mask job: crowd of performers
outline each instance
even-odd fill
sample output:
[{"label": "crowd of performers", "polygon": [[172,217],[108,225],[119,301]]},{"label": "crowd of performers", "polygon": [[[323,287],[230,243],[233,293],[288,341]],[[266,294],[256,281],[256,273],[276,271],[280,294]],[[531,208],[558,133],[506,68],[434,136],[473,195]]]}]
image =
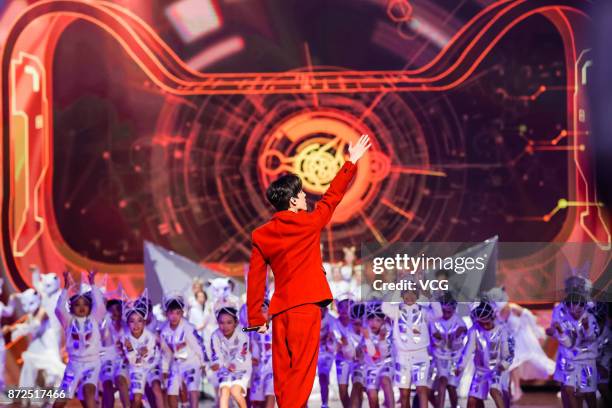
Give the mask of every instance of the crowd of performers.
[{"label": "crowd of performers", "polygon": [[[556,364],[545,355],[537,339],[544,333],[529,310],[508,302],[504,290],[497,288],[486,293],[480,301],[467,305],[465,316],[461,316],[452,292],[423,293],[418,291],[402,291],[402,302],[357,301],[356,284],[352,275],[338,268],[334,274],[335,302],[331,308],[322,308],[321,340],[318,361],[318,374],[322,405],[327,407],[333,366],[340,400],[343,407],[361,407],[365,402],[371,407],[417,404],[421,407],[458,407],[460,395],[467,395],[467,407],[483,406],[483,401],[491,397],[497,407],[508,407],[520,380],[553,377],[561,386],[564,407],[595,406],[598,388],[602,398],[608,398],[610,359],[610,318],[608,304],[591,302],[589,280],[576,277],[567,280],[563,299],[553,310],[552,323],[545,333],[559,341]],[[10,333],[12,339],[28,335],[30,344],[21,357],[23,361],[19,381],[19,387],[60,386],[68,399],[77,398],[87,407],[113,407],[117,396],[123,406],[176,407],[180,404],[196,408],[204,385],[210,387],[219,406],[226,408],[232,399],[237,406],[274,407],[274,394],[271,327],[266,334],[244,333],[240,328],[247,324],[245,307],[241,299],[231,293],[231,280],[220,278],[212,286],[214,298],[210,300],[203,281],[196,279],[187,294],[166,294],[161,304],[154,306],[145,292],[136,299],[128,299],[124,294],[107,292],[102,285],[96,285],[95,272],[90,272],[78,285],[67,271],[63,277],[63,289],[56,274],[43,274],[32,268],[34,288],[10,297],[7,305],[0,303],[0,312],[4,317],[14,314],[17,299],[25,315],[19,323],[1,328],[4,335]],[[4,374],[4,336],[0,336],[2,356],[0,373]],[[53,406],[63,407],[67,400],[57,399]],[[42,373],[44,384],[35,383]],[[4,389],[4,378],[0,376],[0,387]]]}]

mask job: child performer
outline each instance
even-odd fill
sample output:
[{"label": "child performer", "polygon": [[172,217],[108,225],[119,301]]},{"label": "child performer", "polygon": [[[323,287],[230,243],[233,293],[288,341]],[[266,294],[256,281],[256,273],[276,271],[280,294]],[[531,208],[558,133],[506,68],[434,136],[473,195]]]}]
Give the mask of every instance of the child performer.
[{"label": "child performer", "polygon": [[589,408],[594,408],[597,404],[596,400],[597,374],[596,357],[597,359],[599,329],[595,316],[586,310],[587,299],[583,293],[569,293],[564,300],[565,309],[569,312],[565,317],[565,323],[562,327],[558,320],[551,323],[555,331],[555,336],[566,349],[562,383],[569,401],[569,406],[581,407],[585,398]]},{"label": "child performer", "polygon": [[513,361],[513,340],[506,326],[496,323],[495,317],[496,311],[493,303],[483,300],[472,309],[471,316],[474,323],[468,332],[468,338],[455,374],[456,376],[463,371],[469,359],[473,359],[475,370],[471,383],[468,400],[468,408],[474,408],[482,405],[490,394],[495,403],[497,408],[505,407],[504,394],[509,392],[509,377],[504,375]]},{"label": "child performer", "polygon": [[[160,385],[164,399],[166,398],[165,389],[166,385],[163,379],[162,366],[161,338],[160,333],[162,323],[155,316],[153,311],[154,309],[152,301],[148,298],[139,297],[135,302],[140,309],[146,307],[147,311],[147,316],[145,320],[146,329],[154,335],[161,351],[157,354],[156,361],[157,361],[149,373],[150,376],[157,376],[162,380]],[[151,387],[148,382],[145,386],[145,395],[147,400],[151,406],[151,408],[164,408],[164,406],[157,407],[155,403],[156,398]]]},{"label": "child performer", "polygon": [[121,353],[120,340],[124,333],[124,323],[122,317],[122,301],[118,299],[111,299],[106,302],[107,314],[101,325],[102,357],[100,380],[102,383],[103,391],[102,404],[103,408],[112,408],[114,404],[115,385],[117,387],[122,405],[125,408],[129,406],[129,399],[128,366]]},{"label": "child performer", "polygon": [[456,313],[457,302],[450,292],[444,292],[439,299],[442,309],[442,318],[431,322],[429,329],[431,336],[431,347],[436,375],[436,382],[438,386],[438,394],[436,404],[436,408],[444,408],[445,400],[446,391],[448,391],[452,408],[458,407],[458,398],[457,389],[462,374],[455,375],[456,369],[464,346],[467,330],[465,323]]},{"label": "child performer", "polygon": [[[4,392],[5,386],[5,362],[6,358],[5,343],[4,335],[10,331],[10,326],[2,327],[0,323],[0,368],[0,393]],[[14,311],[15,296],[16,295],[12,294],[7,305],[0,301],[0,320],[5,317],[9,317],[13,315]],[[4,280],[0,277],[0,296],[2,293]]]},{"label": "child performer", "polygon": [[[30,388],[36,386],[42,372],[45,387],[58,387],[66,369],[61,357],[57,333],[52,329],[49,315],[54,312],[55,306],[50,310],[45,310],[42,306],[41,294],[30,288],[16,295],[20,302],[21,308],[25,313],[25,320],[10,326],[11,341],[15,341],[22,336],[28,336],[28,347],[21,355],[23,362],[19,378],[19,388]],[[60,327],[60,339],[62,330],[59,320],[55,317]]]},{"label": "child performer", "polygon": [[351,371],[355,357],[355,344],[353,344],[351,337],[351,332],[353,327],[350,314],[352,302],[348,297],[344,296],[344,298],[341,297],[336,304],[338,312],[338,317],[335,321],[335,325],[332,330],[337,346],[337,352],[335,358],[337,378],[340,398],[343,408],[348,408],[350,405],[350,397],[348,388]]},{"label": "child performer", "polygon": [[428,349],[430,341],[428,323],[438,319],[442,316],[440,304],[436,302],[428,302],[422,299],[417,304],[418,290],[404,290],[402,294],[403,303],[398,303],[383,302],[381,311],[393,321],[393,338],[395,365],[395,382],[400,390],[400,401],[402,408],[410,406],[410,394],[411,386],[415,385],[421,408],[427,408],[428,398],[428,385],[430,366],[430,359]]},{"label": "child performer", "polygon": [[391,332],[385,323],[385,316],[379,302],[369,302],[366,306],[366,312],[367,326],[363,328],[360,347],[363,353],[366,384],[367,391],[370,408],[379,408],[378,391],[382,387],[385,398],[385,407],[390,408],[395,406],[392,386],[391,382],[392,370],[392,355]]},{"label": "child performer", "polygon": [[356,303],[351,306],[350,312],[351,326],[349,341],[350,347],[354,349],[354,356],[351,365],[350,374],[352,385],[350,396],[350,407],[361,407],[363,402],[363,394],[365,390],[364,356],[360,345],[362,338],[363,326],[363,322],[365,315],[365,305],[362,303]]},{"label": "child performer", "polygon": [[205,361],[205,355],[202,340],[194,326],[183,318],[185,303],[182,295],[172,295],[164,297],[163,303],[167,321],[162,325],[160,333],[162,352],[162,371],[167,382],[168,407],[177,408],[180,388],[183,382],[189,394],[189,402],[190,408],[197,408],[199,399],[203,365]]},{"label": "child performer", "polygon": [[219,408],[229,408],[230,395],[240,408],[246,408],[246,392],[250,379],[252,368],[252,364],[248,336],[238,328],[238,312],[235,308],[227,306],[220,309],[217,313],[218,328],[211,336],[211,369],[216,372],[219,389]]},{"label": "child performer", "polygon": [[612,362],[612,321],[610,312],[612,304],[608,302],[597,302],[595,313],[599,326],[600,334],[598,340],[598,355],[597,359],[598,371],[598,388],[605,406],[610,406],[610,373]]},{"label": "child performer", "polygon": [[[557,353],[555,370],[553,375],[553,379],[560,384],[563,407],[568,408],[572,407],[575,401],[574,390],[572,387],[565,387],[564,384],[569,376],[571,376],[572,366],[568,359],[571,358],[569,350],[559,341]],[[551,326],[546,329],[547,335],[558,339],[556,326],[559,325],[563,331],[571,330],[571,326],[568,307],[563,300],[553,307],[551,322]],[[575,293],[590,294],[591,286],[591,281],[580,276],[571,276],[564,281],[564,288],[565,296]]]},{"label": "child performer", "polygon": [[131,408],[141,407],[146,383],[150,386],[157,407],[164,407],[164,401],[161,389],[161,375],[156,371],[161,351],[157,335],[146,328],[146,321],[149,313],[147,301],[148,297],[146,288],[144,294],[138,299],[133,302],[128,301],[124,303],[123,317],[127,324],[130,333],[124,333],[120,341],[123,354],[127,360],[132,400]]},{"label": "child performer", "polygon": [[320,335],[319,352],[317,366],[317,372],[319,381],[321,396],[321,404],[322,408],[326,408],[328,405],[329,389],[329,380],[331,369],[336,351],[333,333],[333,329],[335,325],[335,318],[331,315],[326,307],[322,307],[321,310],[322,316],[320,330]]},{"label": "child performer", "polygon": [[[270,320],[268,332],[264,333],[252,333],[251,342],[253,369],[253,373],[251,385],[250,398],[254,405],[264,408],[274,408],[275,401],[273,375],[272,360],[272,338],[271,327],[272,323]],[[269,320],[268,309],[269,301],[265,299],[262,308],[264,317]]]},{"label": "child performer", "polygon": [[103,296],[100,290],[94,283],[96,271],[90,271],[88,276],[91,290],[83,293],[84,285],[82,285],[78,293],[68,298],[68,289],[70,276],[67,270],[64,274],[65,288],[61,291],[55,311],[60,322],[65,331],[66,349],[69,360],[65,370],[60,389],[64,392],[65,399],[55,401],[54,408],[60,408],[65,406],[69,399],[73,398],[78,387],[80,395],[84,397],[83,405],[87,408],[96,408],[96,390],[101,367],[100,355],[101,349],[101,343],[100,326],[105,315],[105,309]]}]

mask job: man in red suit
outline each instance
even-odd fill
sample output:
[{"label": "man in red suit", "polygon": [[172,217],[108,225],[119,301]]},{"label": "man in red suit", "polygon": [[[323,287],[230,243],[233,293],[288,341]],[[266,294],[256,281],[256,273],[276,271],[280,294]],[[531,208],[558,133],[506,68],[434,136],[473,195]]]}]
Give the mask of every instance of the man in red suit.
[{"label": "man in red suit", "polygon": [[267,328],[267,322],[261,311],[265,295],[268,264],[272,268],[275,280],[275,291],[268,309],[273,322],[273,341],[272,346],[275,395],[280,408],[302,407],[306,405],[313,385],[317,365],[322,306],[327,306],[333,299],[322,265],[320,242],[321,231],[331,219],[333,212],[342,199],[356,171],[356,163],[370,147],[369,137],[363,134],[356,145],[349,144],[349,157],[330,184],[328,189],[312,211],[307,211],[306,195],[299,177],[293,174],[282,176],[271,184],[266,193],[268,200],[277,210],[270,221],[254,230],[252,234],[252,251],[247,283],[247,309],[250,326],[259,326],[258,332],[263,333]]}]

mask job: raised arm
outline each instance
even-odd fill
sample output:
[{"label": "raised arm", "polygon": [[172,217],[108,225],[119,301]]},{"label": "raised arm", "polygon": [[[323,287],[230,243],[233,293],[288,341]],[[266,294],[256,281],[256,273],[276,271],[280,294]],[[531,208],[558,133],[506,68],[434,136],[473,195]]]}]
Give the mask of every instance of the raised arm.
[{"label": "raised arm", "polygon": [[316,203],[314,210],[310,213],[314,220],[315,225],[319,228],[323,228],[328,223],[332,216],[333,212],[342,199],[348,187],[356,172],[356,163],[365,153],[371,146],[369,136],[363,134],[356,145],[349,144],[349,159],[341,168],[330,184],[327,190],[324,194],[321,200]]},{"label": "raised arm", "polygon": [[382,311],[389,319],[393,320],[397,320],[397,319],[399,315],[399,303],[393,302],[382,302],[381,309],[382,307]]},{"label": "raised arm", "polygon": [[441,318],[443,313],[442,312],[441,304],[439,302],[433,301],[428,301],[427,304],[426,308],[428,316],[429,321],[433,321],[437,320]]},{"label": "raised arm", "polygon": [[55,313],[62,326],[66,328],[69,323],[71,316],[69,312],[68,297],[68,292],[67,288],[63,288],[60,293],[55,310]]},{"label": "raised arm", "polygon": [[97,272],[94,270],[89,271],[89,282],[91,286],[92,296],[92,304],[91,315],[96,321],[101,322],[104,318],[106,314],[106,309],[103,296],[101,291],[99,287],[95,285],[95,276]]},{"label": "raised arm", "polygon": [[247,281],[247,313],[249,326],[265,326],[266,320],[262,312],[262,308],[266,289],[267,269],[266,262],[262,253],[256,243],[252,233],[252,250]]},{"label": "raised arm", "polygon": [[42,282],[40,271],[40,269],[35,265],[31,265],[30,264],[29,269],[32,273],[32,284],[35,290],[41,294],[41,296],[45,296],[44,288]]},{"label": "raised arm", "polygon": [[55,313],[59,321],[63,327],[67,327],[69,323],[71,316],[69,311],[68,296],[68,289],[70,285],[70,272],[66,270],[63,273],[64,283],[64,287],[61,291],[56,304]]}]

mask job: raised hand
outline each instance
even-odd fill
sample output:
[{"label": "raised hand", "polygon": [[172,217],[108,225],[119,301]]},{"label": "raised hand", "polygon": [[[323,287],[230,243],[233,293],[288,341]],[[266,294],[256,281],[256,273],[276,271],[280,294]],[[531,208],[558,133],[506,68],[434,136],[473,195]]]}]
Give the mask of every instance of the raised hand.
[{"label": "raised hand", "polygon": [[97,273],[97,270],[95,269],[90,269],[88,273],[89,284],[94,285],[95,283],[95,277]]},{"label": "raised hand", "polygon": [[349,143],[349,149],[348,147],[349,155],[349,159],[352,163],[356,163],[365,153],[371,146],[370,140],[369,136],[365,134],[361,136],[356,145]]},{"label": "raised hand", "polygon": [[66,269],[63,273],[64,285],[65,288],[68,288],[69,286],[70,272],[67,270]]}]

